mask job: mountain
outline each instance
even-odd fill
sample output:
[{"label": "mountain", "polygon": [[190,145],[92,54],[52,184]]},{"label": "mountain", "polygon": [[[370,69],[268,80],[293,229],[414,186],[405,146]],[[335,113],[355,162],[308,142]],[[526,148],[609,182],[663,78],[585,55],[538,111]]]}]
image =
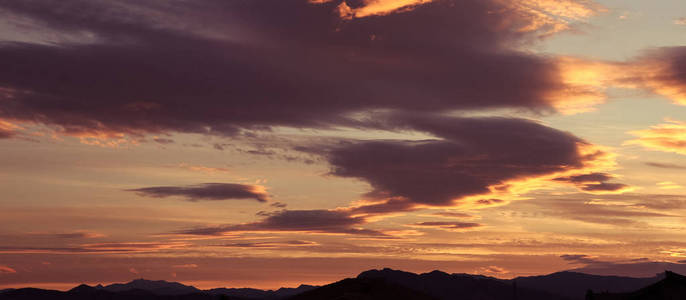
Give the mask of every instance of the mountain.
[{"label": "mountain", "polygon": [[192,286],[187,286],[180,283],[164,281],[165,280],[154,281],[142,279],[138,279],[127,283],[122,284],[118,283],[105,286],[104,287],[100,286],[99,289],[112,292],[119,292],[133,290],[142,290],[150,292],[157,295],[183,295],[197,293],[202,291]]},{"label": "mountain", "polygon": [[681,275],[668,271],[666,271],[663,279],[653,284],[633,292],[623,293],[609,293],[605,292],[601,293],[596,293],[590,292],[587,296],[586,300],[665,300],[686,299],[686,276]]},{"label": "mountain", "polygon": [[223,295],[248,299],[283,299],[298,294],[317,288],[316,286],[306,285],[301,285],[296,288],[281,288],[277,290],[263,290],[248,288],[217,288],[209,290],[206,290],[207,293],[215,295]]},{"label": "mountain", "polygon": [[116,292],[113,292],[84,285],[80,285],[66,292],[31,288],[25,288],[8,291],[0,294],[0,300],[91,300],[95,299],[112,300],[244,300],[244,299],[198,293],[183,295],[160,295],[152,292],[139,289],[134,289]]},{"label": "mountain", "polygon": [[660,275],[649,278],[637,278],[613,276],[606,276],[592,275],[574,272],[565,271],[542,276],[520,277],[514,279],[518,287],[526,288],[543,291],[560,295],[573,300],[584,300],[587,290],[602,291],[615,293],[630,292],[654,283],[660,280],[664,276]]},{"label": "mountain", "polygon": [[[421,274],[417,274],[389,269],[366,271],[353,278],[337,282],[296,296],[290,299],[299,300],[319,299],[323,300],[332,299],[428,299],[445,300],[458,298],[464,300],[503,300],[516,299],[539,300],[561,300],[565,298],[550,293],[523,288],[516,288],[510,282],[490,277],[461,274],[449,274],[439,271]],[[414,298],[397,297],[393,295],[399,294]],[[386,291],[390,294],[381,294]]]},{"label": "mountain", "polygon": [[127,283],[118,283],[105,286],[99,285],[93,287],[83,284],[76,287],[66,292],[28,288],[4,290],[0,292],[0,300],[11,299],[21,300],[25,299],[48,300],[66,300],[97,299],[120,300],[136,299],[167,300],[213,300],[217,299],[228,300],[275,300],[284,299],[303,292],[317,288],[314,286],[302,285],[297,288],[281,288],[277,290],[239,289],[232,289],[222,288],[207,290],[202,290],[175,282],[170,282],[162,280],[157,281],[138,279]]},{"label": "mountain", "polygon": [[341,281],[317,288],[303,293],[290,298],[288,300],[379,300],[395,300],[399,299],[406,300],[440,300],[422,292],[400,285],[394,284],[378,278],[349,278]]}]

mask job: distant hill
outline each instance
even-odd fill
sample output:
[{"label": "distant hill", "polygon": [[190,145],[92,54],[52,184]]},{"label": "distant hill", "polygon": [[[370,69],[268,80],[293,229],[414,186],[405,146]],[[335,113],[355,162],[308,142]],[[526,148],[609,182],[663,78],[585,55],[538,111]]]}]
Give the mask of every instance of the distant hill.
[{"label": "distant hill", "polygon": [[[322,300],[335,299],[427,299],[446,300],[450,299],[473,300],[507,300],[511,299],[544,300],[563,300],[564,298],[550,293],[527,289],[515,289],[513,285],[507,281],[490,277],[461,274],[449,274],[438,271],[421,274],[417,274],[389,269],[365,271],[353,279],[348,279],[307,292],[292,298],[294,300],[301,300],[318,299]],[[396,292],[413,297],[413,298],[396,297]],[[385,291],[394,292],[387,295],[379,295]]]},{"label": "distant hill", "polygon": [[407,300],[440,300],[427,294],[399,285],[388,282],[382,279],[374,278],[348,278],[295,296],[288,299],[291,300],[364,300],[396,300],[400,299]]},{"label": "distant hill", "polygon": [[142,279],[138,279],[127,283],[120,283],[97,287],[95,288],[113,292],[119,292],[133,290],[142,290],[150,292],[157,295],[183,295],[197,293],[202,291],[192,286],[187,286],[180,283],[164,281],[165,280],[154,281]]},{"label": "distant hill", "polygon": [[66,292],[30,288],[18,289],[11,289],[0,291],[0,300],[10,299],[23,300],[64,300],[98,299],[117,300],[139,299],[162,300],[213,300],[217,299],[226,300],[275,300],[284,299],[303,292],[317,288],[314,286],[302,285],[297,288],[281,288],[277,290],[239,289],[220,288],[208,290],[202,290],[179,283],[160,280],[156,281],[138,279],[127,283],[118,283],[105,286],[99,285],[93,287],[83,284],[76,287]]},{"label": "distant hill", "polygon": [[157,295],[151,292],[138,289],[118,292],[112,292],[84,285],[81,285],[67,292],[29,288],[17,289],[0,293],[0,299],[5,300],[92,300],[96,299],[111,300],[221,300],[240,300],[237,298],[230,298],[199,293],[184,295]]},{"label": "distant hill", "polygon": [[296,288],[281,288],[277,290],[264,290],[248,288],[217,288],[204,291],[213,295],[224,295],[249,299],[282,299],[308,291],[317,288],[317,286],[305,285],[301,285]]},{"label": "distant hill", "polygon": [[686,276],[680,275],[666,270],[664,278],[663,279],[653,284],[633,292],[623,293],[591,293],[587,296],[586,300],[669,300],[686,299]]},{"label": "distant hill", "polygon": [[663,275],[647,278],[637,278],[613,276],[606,276],[592,275],[574,272],[565,271],[541,276],[523,277],[519,277],[514,280],[517,284],[520,287],[543,291],[563,296],[570,299],[577,300],[585,299],[586,292],[590,289],[596,291],[618,293],[634,291],[642,287],[644,287],[656,282],[661,279]]}]

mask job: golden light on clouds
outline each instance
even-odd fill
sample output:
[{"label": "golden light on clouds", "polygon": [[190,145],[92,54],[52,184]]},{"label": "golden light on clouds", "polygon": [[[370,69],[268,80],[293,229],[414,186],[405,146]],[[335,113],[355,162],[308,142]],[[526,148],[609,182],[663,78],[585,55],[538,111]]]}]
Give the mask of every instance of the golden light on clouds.
[{"label": "golden light on clouds", "polygon": [[519,31],[526,32],[543,30],[542,34],[547,35],[570,29],[572,23],[584,21],[597,14],[607,11],[604,7],[593,2],[589,1],[567,0],[518,0],[514,1],[501,1],[503,6],[514,10],[524,17],[530,23],[522,25],[518,29]]},{"label": "golden light on clouds", "polygon": [[[521,0],[511,1],[495,1],[505,11],[515,12],[525,22],[521,24],[510,23],[515,31],[528,32],[543,30],[543,36],[570,29],[571,23],[584,21],[590,17],[607,10],[603,7],[590,1],[572,0]],[[344,0],[339,4],[338,9],[339,16],[344,19],[362,18],[373,16],[379,16],[410,11],[419,6],[433,2],[436,0],[366,0],[361,7],[351,8]],[[310,0],[310,3],[317,4],[327,3],[334,0]]]},{"label": "golden light on clouds", "polygon": [[385,15],[396,12],[401,12],[411,10],[415,7],[421,5],[432,2],[434,0],[366,0],[364,6],[354,10],[354,17],[361,18],[370,16],[374,16]]},{"label": "golden light on clouds", "polygon": [[623,73],[617,65],[600,61],[594,61],[571,57],[559,57],[557,61],[560,79],[562,86],[561,88],[552,92],[549,97],[555,108],[560,112],[568,115],[586,112],[594,110],[597,105],[604,103],[607,99],[606,90],[618,81],[616,77]]},{"label": "golden light on clouds", "polygon": [[628,133],[637,136],[637,139],[627,141],[626,144],[633,144],[640,145],[648,149],[666,152],[670,152],[679,154],[686,155],[686,123],[681,121],[666,119],[667,123],[656,125],[644,130],[632,131]]}]

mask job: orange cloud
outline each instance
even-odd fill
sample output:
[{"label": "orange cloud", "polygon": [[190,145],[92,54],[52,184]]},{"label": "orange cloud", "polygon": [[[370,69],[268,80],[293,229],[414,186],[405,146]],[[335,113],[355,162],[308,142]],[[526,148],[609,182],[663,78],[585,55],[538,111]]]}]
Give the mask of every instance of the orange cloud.
[{"label": "orange cloud", "polygon": [[506,269],[501,267],[495,266],[489,266],[485,267],[482,267],[476,270],[475,273],[480,274],[492,274],[501,275],[506,274],[511,272]]},{"label": "orange cloud", "polygon": [[435,221],[430,222],[419,222],[409,226],[413,227],[422,228],[432,228],[444,230],[449,231],[462,231],[471,230],[484,226],[481,224],[469,222],[453,222]]},{"label": "orange cloud", "polygon": [[21,127],[17,125],[4,120],[0,119],[0,138],[7,138],[11,137],[15,135],[15,131],[21,128]]},{"label": "orange cloud", "polygon": [[359,8],[352,10],[352,14],[347,16],[341,15],[341,17],[346,18],[356,17],[361,18],[370,16],[385,15],[396,12],[411,10],[416,6],[432,2],[434,0],[365,0],[365,5]]},{"label": "orange cloud", "polygon": [[197,165],[192,165],[185,163],[181,163],[177,165],[177,167],[191,171],[205,173],[211,174],[220,173],[227,173],[230,171],[226,168],[208,167],[207,166]]},{"label": "orange cloud", "polygon": [[[605,8],[591,1],[571,0],[498,0],[492,2],[495,7],[499,6],[500,10],[514,12],[517,17],[517,21],[506,21],[505,25],[517,31],[524,32],[542,31],[546,35],[569,29],[573,22],[583,21],[601,12],[606,12]],[[434,0],[366,0],[361,7],[352,8],[343,0],[338,7],[339,16],[344,19],[362,18],[373,16],[379,16],[410,11],[419,6],[434,2]],[[328,2],[332,0],[310,0],[311,3],[319,4]]]},{"label": "orange cloud", "polygon": [[175,268],[186,269],[198,268],[198,265],[196,264],[185,264],[181,265],[174,265],[171,267]]},{"label": "orange cloud", "polygon": [[0,274],[8,274],[17,273],[15,272],[17,271],[10,267],[2,265],[0,265]]},{"label": "orange cloud", "polygon": [[542,31],[544,35],[547,35],[570,29],[571,24],[574,22],[583,21],[599,13],[607,11],[604,7],[591,1],[567,0],[515,0],[517,1],[503,0],[501,3],[517,12],[530,22],[520,26],[519,30],[524,32],[533,31]]},{"label": "orange cloud", "polygon": [[667,123],[653,126],[648,129],[628,132],[638,137],[637,139],[628,141],[624,144],[635,144],[652,150],[675,153],[679,154],[686,155],[686,123],[679,121],[667,119]]}]

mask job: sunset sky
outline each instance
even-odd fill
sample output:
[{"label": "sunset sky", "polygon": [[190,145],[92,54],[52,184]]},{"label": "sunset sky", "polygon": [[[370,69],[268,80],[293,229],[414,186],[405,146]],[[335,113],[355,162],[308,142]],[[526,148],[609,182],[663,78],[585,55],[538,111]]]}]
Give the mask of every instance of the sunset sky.
[{"label": "sunset sky", "polygon": [[592,273],[650,277],[666,268],[686,273],[686,97],[686,3],[681,0],[113,0],[0,1],[0,288],[29,286],[66,289],[83,282],[88,284],[122,282],[137,278],[177,281],[201,287],[275,287],[328,283],[369,269],[388,267],[416,272],[436,270],[509,278],[574,269]]}]

